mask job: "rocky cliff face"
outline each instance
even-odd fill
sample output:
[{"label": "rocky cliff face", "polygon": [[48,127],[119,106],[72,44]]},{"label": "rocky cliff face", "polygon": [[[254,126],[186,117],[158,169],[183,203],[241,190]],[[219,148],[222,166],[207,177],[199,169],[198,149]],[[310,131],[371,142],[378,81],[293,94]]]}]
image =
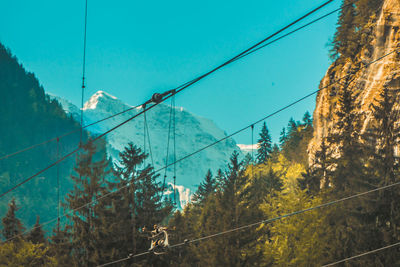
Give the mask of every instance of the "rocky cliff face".
[{"label": "rocky cliff face", "polygon": [[[309,145],[310,160],[312,160],[312,156],[319,147],[322,140],[325,137],[332,131],[337,119],[334,115],[334,111],[337,107],[337,92],[343,88],[343,79],[340,83],[332,84],[332,83],[350,74],[354,74],[354,80],[349,84],[349,88],[357,95],[357,101],[360,106],[359,112],[364,120],[362,130],[365,130],[368,125],[371,121],[371,105],[386,86],[389,89],[395,89],[400,88],[400,0],[384,0],[381,9],[377,11],[376,15],[365,25],[365,32],[367,32],[370,40],[353,59],[347,59],[334,62],[330,67],[320,83],[320,88],[328,87],[320,91],[317,96],[316,107],[314,113],[314,136]],[[380,60],[381,57],[390,53],[391,54]],[[369,63],[375,61],[377,61],[369,65]]]}]

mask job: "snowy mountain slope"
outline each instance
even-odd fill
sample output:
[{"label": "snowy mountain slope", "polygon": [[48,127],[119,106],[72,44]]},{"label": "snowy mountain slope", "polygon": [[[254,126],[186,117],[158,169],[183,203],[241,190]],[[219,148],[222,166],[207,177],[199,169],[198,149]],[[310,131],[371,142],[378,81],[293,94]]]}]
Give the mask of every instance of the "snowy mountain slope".
[{"label": "snowy mountain slope", "polygon": [[[181,206],[188,202],[191,195],[203,179],[208,169],[215,173],[220,168],[225,169],[230,156],[234,150],[240,151],[233,139],[229,138],[195,155],[176,164],[176,189],[179,193],[179,197]],[[225,132],[216,126],[211,120],[195,115],[180,107],[175,107],[176,125],[176,159],[179,159],[226,136]],[[171,109],[169,105],[162,103],[145,113],[148,126],[152,153],[156,170],[165,166],[165,159],[167,151],[167,143],[169,123]],[[128,143],[132,142],[143,149],[144,145],[144,117],[141,115],[107,135],[108,147],[108,152],[114,160],[118,161],[118,155]],[[103,91],[98,91],[84,104],[84,125],[89,124],[132,107],[113,96]],[[102,133],[142,111],[140,107],[128,112],[87,128],[94,133]],[[70,102],[57,98],[65,110],[74,116],[80,110]],[[173,166],[167,169],[168,192],[173,193]],[[168,163],[172,163],[174,159],[172,138],[171,137]],[[159,180],[162,181],[165,173],[161,170]],[[146,141],[146,153],[149,153],[149,145]],[[147,162],[151,162],[150,156]]]},{"label": "snowy mountain slope", "polygon": [[252,154],[252,153],[256,154],[259,147],[259,145],[257,144],[237,144],[237,145],[244,155],[245,154]]}]

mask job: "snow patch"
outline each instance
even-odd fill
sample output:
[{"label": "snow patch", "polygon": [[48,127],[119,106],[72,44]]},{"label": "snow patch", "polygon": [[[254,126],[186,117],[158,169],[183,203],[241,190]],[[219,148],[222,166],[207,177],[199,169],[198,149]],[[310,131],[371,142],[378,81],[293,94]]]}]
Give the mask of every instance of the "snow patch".
[{"label": "snow patch", "polygon": [[257,151],[259,147],[259,144],[237,144],[237,145],[244,154],[249,153]]},{"label": "snow patch", "polygon": [[[107,152],[114,162],[119,161],[119,153],[124,151],[126,145],[131,142],[143,150],[146,146],[145,153],[150,153],[149,146],[151,147],[155,170],[162,169],[165,165],[167,152],[168,134],[171,106],[161,103],[145,113],[150,136],[146,136],[146,143],[144,147],[144,118],[142,114],[106,136],[107,142]],[[231,137],[215,145],[176,164],[176,182],[180,185],[175,187],[179,195],[179,202],[182,208],[190,201],[191,193],[196,191],[198,186],[203,180],[209,168],[214,174],[219,169],[225,169],[231,155],[236,150],[243,156],[235,142]],[[226,133],[215,124],[212,120],[195,115],[180,107],[175,107],[176,129],[176,156],[173,152],[172,133],[170,140],[170,148],[167,160],[169,164],[220,139],[226,137]],[[115,97],[103,91],[98,91],[85,103],[83,111],[83,124],[87,125],[125,110],[130,109],[130,111],[88,127],[87,130],[95,134],[101,134],[142,111],[142,107],[135,108],[121,101]],[[172,184],[174,173],[173,166],[166,169],[167,184]],[[67,102],[62,102],[63,107],[71,112],[81,113],[79,108],[72,109]],[[160,176],[158,180],[163,181],[164,169]],[[149,154],[146,163],[151,163],[151,158]]]}]

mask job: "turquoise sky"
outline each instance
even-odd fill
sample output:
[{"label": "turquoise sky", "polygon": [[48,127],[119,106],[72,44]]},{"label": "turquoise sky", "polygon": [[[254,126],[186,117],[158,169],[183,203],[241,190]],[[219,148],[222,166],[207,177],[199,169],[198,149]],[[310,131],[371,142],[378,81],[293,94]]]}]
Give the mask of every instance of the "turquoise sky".
[{"label": "turquoise sky", "polygon": [[[154,93],[173,88],[216,66],[324,2],[326,0],[282,0],[278,1],[264,0],[244,1],[222,0],[206,1],[129,1],[117,0],[113,1],[89,0],[87,44],[87,83],[86,100],[98,90],[103,90],[132,105],[143,103]],[[213,119],[223,129],[230,133],[316,89],[330,63],[327,46],[332,38],[336,27],[337,14],[322,21],[274,44],[221,70],[178,95],[176,99],[177,104],[196,114]],[[55,1],[51,0],[20,0],[16,1],[2,1],[0,12],[0,42],[7,46],[28,70],[35,73],[45,90],[70,100],[80,106],[80,91],[82,68],[84,0]],[[292,116],[299,121],[306,110],[313,111],[315,104],[315,96],[267,121],[274,140],[278,139],[280,131]],[[341,1],[336,0],[304,23],[339,7]],[[239,143],[250,143],[250,132],[235,137]]]}]

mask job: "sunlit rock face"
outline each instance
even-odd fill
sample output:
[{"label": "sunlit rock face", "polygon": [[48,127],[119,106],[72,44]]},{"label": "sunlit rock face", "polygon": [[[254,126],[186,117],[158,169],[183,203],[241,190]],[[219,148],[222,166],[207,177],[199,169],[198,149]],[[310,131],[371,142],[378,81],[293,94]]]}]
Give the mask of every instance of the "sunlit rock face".
[{"label": "sunlit rock face", "polygon": [[[360,106],[358,112],[362,115],[363,121],[362,131],[364,131],[372,121],[372,113],[371,104],[378,98],[384,87],[392,90],[400,88],[400,1],[398,0],[385,0],[375,19],[366,25],[372,37],[371,42],[360,50],[353,61],[347,60],[344,64],[340,65],[335,62],[330,67],[320,83],[320,88],[323,88],[331,84],[332,82],[344,77],[351,71],[355,72],[354,79],[349,86],[352,91],[357,94],[357,102]],[[341,90],[343,86],[343,78],[342,85],[337,83],[327,88],[320,91],[317,96],[316,107],[314,113],[314,137],[309,146],[310,163],[312,162],[314,153],[319,147],[323,138],[327,136],[333,130],[338,118],[334,117],[334,112],[337,107],[337,92]],[[381,56],[392,53],[381,60]],[[366,64],[377,60],[377,62],[369,65]],[[399,102],[395,108],[400,108]],[[399,52],[393,52],[398,48]]]}]

